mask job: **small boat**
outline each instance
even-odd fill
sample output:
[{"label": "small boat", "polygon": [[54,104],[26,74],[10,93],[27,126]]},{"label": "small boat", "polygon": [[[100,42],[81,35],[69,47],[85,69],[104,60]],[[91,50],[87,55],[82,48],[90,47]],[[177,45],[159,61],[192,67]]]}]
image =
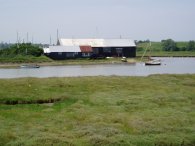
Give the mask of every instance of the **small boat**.
[{"label": "small boat", "polygon": [[40,68],[40,66],[36,64],[24,64],[19,67],[23,68]]},{"label": "small boat", "polygon": [[121,61],[123,62],[127,62],[127,58],[126,57],[122,57]]},{"label": "small boat", "polygon": [[[148,56],[148,61],[144,62],[146,66],[147,65],[161,65],[161,61],[157,59],[154,59],[150,57],[151,55]],[[146,48],[143,55],[142,54],[141,61],[145,55],[146,52],[149,47],[150,51],[150,55],[151,53],[151,48],[150,50],[151,44],[151,43],[150,41]]]},{"label": "small boat", "polygon": [[161,64],[160,60],[152,60],[145,62],[145,65],[161,65]]}]

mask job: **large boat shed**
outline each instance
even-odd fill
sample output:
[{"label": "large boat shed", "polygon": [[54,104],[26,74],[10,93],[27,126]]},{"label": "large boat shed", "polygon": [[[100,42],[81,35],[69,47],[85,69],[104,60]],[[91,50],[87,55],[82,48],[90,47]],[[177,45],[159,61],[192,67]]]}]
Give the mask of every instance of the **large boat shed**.
[{"label": "large boat shed", "polygon": [[135,57],[136,55],[136,46],[133,40],[129,39],[59,39],[57,45],[55,46],[49,46],[48,48],[44,48],[44,54],[49,57],[53,59],[57,59],[60,60],[70,58],[75,58],[90,57],[94,56],[99,57]]}]

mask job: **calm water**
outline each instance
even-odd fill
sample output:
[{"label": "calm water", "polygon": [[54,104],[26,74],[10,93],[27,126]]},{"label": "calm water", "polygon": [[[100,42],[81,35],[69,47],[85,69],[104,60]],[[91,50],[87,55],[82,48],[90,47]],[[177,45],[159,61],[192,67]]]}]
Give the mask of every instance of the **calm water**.
[{"label": "calm water", "polygon": [[145,66],[141,63],[131,64],[120,64],[98,65],[77,65],[55,66],[49,66],[37,68],[27,69],[22,68],[12,69],[0,69],[0,78],[10,78],[31,77],[36,77],[40,78],[51,77],[66,77],[87,76],[100,76],[98,75],[107,76],[113,75],[124,76],[145,76],[153,74],[195,74],[195,58],[159,58],[157,59],[161,59],[162,65],[160,66]]}]

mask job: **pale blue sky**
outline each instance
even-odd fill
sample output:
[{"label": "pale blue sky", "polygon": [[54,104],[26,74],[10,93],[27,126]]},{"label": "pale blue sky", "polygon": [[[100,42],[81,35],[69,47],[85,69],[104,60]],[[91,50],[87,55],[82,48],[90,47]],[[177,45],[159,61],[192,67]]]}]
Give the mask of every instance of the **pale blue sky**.
[{"label": "pale blue sky", "polygon": [[30,41],[33,37],[35,43],[49,43],[51,35],[54,44],[56,41],[56,30],[59,29],[59,36],[65,38],[118,38],[122,35],[122,38],[131,38],[137,40],[142,40],[149,39],[155,41],[159,41],[163,39],[171,38],[177,41],[182,41],[195,40],[195,0],[0,0],[0,41],[9,42],[16,42],[16,32],[18,31],[20,39],[26,41],[28,31]]}]

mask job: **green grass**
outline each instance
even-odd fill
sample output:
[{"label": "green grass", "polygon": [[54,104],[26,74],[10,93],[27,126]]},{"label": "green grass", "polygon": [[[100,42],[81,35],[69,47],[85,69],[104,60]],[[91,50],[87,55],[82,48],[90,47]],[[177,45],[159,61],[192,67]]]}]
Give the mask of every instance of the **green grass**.
[{"label": "green grass", "polygon": [[[151,47],[149,48],[153,51],[161,51],[162,50],[162,46],[161,42],[151,42]],[[145,50],[149,44],[150,43],[140,43],[136,46],[139,48],[143,48]]]},{"label": "green grass", "polygon": [[[145,55],[146,56],[151,56],[156,57],[154,56],[161,57],[195,57],[195,52],[193,51],[162,51],[162,43],[160,42],[151,42],[151,46],[149,51],[148,49]],[[137,45],[137,49],[138,47],[136,54],[137,57],[141,57],[144,53],[145,50],[149,44],[147,43],[141,43]],[[177,46],[178,47],[180,48],[187,47],[188,42],[176,42]],[[139,48],[141,48],[144,50],[139,50]],[[150,51],[151,49],[151,53]]]},{"label": "green grass", "polygon": [[[161,57],[195,57],[195,52],[193,51],[169,51],[171,52],[167,51],[153,51],[150,53],[151,52],[146,52],[145,56]],[[144,53],[144,51],[137,51],[136,54],[137,57],[141,57]]]},{"label": "green grass", "polygon": [[[154,51],[162,51],[162,47],[163,49],[162,44],[161,42],[151,42],[151,46],[150,49]],[[177,47],[180,48],[187,47],[188,43],[189,42],[176,42]],[[138,47],[142,47],[140,48],[146,49],[146,47],[150,44],[148,43],[140,43],[136,46]]]},{"label": "green grass", "polygon": [[[195,51],[162,51],[163,47],[162,49],[162,43],[160,42],[151,42],[151,46],[149,51],[149,48],[148,49],[145,55],[146,56],[152,56],[156,57],[154,56],[161,57],[195,57]],[[145,50],[148,46],[150,44],[148,43],[141,43],[137,45],[138,50],[137,48],[136,56],[140,57],[141,56],[143,55]],[[176,42],[178,48],[182,48],[187,47],[188,43],[189,42]],[[150,49],[151,50],[153,51],[150,52]],[[142,50],[139,49],[142,48]]]},{"label": "green grass", "polygon": [[[91,145],[128,145],[132,146],[169,145],[195,145],[195,90],[195,75],[153,75],[148,77],[116,77],[118,76],[104,77],[100,76],[96,77],[60,78],[45,78],[41,79],[33,78],[9,79],[0,79],[0,98],[0,145]],[[52,104],[22,104],[10,105],[2,104],[6,101],[20,100],[21,101],[31,101],[41,99],[50,99],[53,98],[62,98],[62,100]]]},{"label": "green grass", "polygon": [[0,56],[0,63],[31,63],[31,62],[35,63],[44,62],[48,62],[52,61],[52,60],[45,56],[36,57],[34,56],[25,56],[20,55],[16,56],[8,56],[4,57]]}]

